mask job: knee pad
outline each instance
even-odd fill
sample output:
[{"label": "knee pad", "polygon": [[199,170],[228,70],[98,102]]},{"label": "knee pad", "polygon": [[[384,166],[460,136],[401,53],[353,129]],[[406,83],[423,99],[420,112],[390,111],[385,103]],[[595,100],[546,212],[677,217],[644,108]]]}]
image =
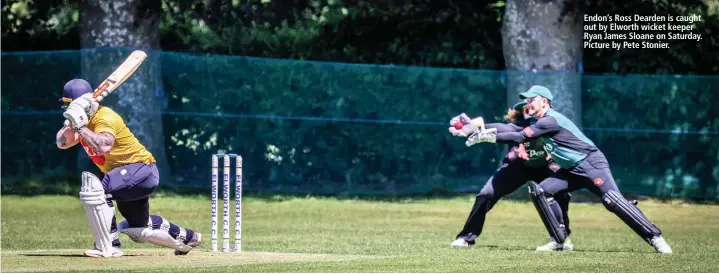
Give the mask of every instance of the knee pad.
[{"label": "knee pad", "polygon": [[614,190],[610,190],[602,196],[602,202],[606,209],[612,212],[616,215],[629,226],[641,237],[648,242],[655,236],[659,236],[662,232],[655,224],[650,222],[647,218],[636,205],[636,201],[631,202],[626,199],[618,192]]},{"label": "knee pad", "polygon": [[562,216],[557,216],[554,212],[561,212],[559,205],[553,198],[545,194],[544,190],[539,185],[532,181],[527,183],[530,197],[544,224],[550,235],[560,244],[564,243],[567,237],[567,231],[563,222]]}]

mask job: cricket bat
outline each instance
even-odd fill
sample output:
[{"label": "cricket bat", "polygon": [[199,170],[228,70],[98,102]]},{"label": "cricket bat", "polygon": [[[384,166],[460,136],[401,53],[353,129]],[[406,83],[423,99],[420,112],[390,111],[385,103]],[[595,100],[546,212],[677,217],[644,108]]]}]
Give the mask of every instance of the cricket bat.
[{"label": "cricket bat", "polygon": [[98,103],[108,96],[115,90],[138,69],[147,56],[147,54],[141,50],[137,50],[132,52],[130,56],[111,74],[94,90],[93,97]]}]

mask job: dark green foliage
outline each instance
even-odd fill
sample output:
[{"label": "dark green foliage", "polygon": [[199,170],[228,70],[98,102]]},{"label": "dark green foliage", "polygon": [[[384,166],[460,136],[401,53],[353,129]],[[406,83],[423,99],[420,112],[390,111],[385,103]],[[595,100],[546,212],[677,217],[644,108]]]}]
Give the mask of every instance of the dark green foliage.
[{"label": "dark green foliage", "polygon": [[[609,72],[622,74],[635,73],[684,74],[718,74],[719,70],[719,40],[715,38],[719,32],[719,6],[716,1],[688,0],[620,1],[606,0],[599,1],[585,1],[585,14],[634,16],[635,14],[644,15],[670,15],[677,16],[698,15],[702,16],[702,21],[694,23],[694,28],[691,32],[702,34],[702,40],[670,40],[671,49],[650,49],[646,50],[626,49],[618,51],[614,49],[588,49],[584,51],[583,60],[585,73],[604,73]],[[707,6],[708,2],[713,6]]]},{"label": "dark green foliage", "polygon": [[2,0],[2,13],[0,17],[2,48],[2,52],[13,51],[63,50],[68,49],[80,49],[80,42],[77,21],[77,0],[43,0],[39,1],[21,0]]},{"label": "dark green foliage", "polygon": [[[297,1],[235,1],[227,0],[193,1],[163,0],[163,16],[160,24],[161,46],[163,50],[309,60],[484,69],[504,69],[504,64],[500,30],[505,1],[439,1],[417,0],[391,1],[331,0]],[[715,74],[719,72],[719,40],[715,39],[719,29],[719,6],[712,2],[697,0],[615,1],[611,0],[593,1],[587,0],[570,7],[588,14],[615,14],[702,15],[703,21],[695,23],[694,33],[703,33],[702,41],[681,40],[672,42],[669,50],[599,49],[586,49],[583,54],[583,68],[586,73],[622,73]],[[25,0],[4,0],[2,26],[16,26],[20,21],[20,27],[6,27],[2,29],[2,51],[78,49],[77,0],[51,1],[34,1],[27,5]],[[18,12],[10,12],[13,6],[27,6],[30,13],[25,17],[19,17]],[[149,5],[139,17],[154,9]]]},{"label": "dark green foliage", "polygon": [[[365,63],[484,68],[502,68],[501,40],[499,34],[501,13],[500,6],[478,1],[455,2],[431,1],[402,1],[398,2],[366,1],[324,1],[271,1],[265,4],[254,2],[231,5],[229,1],[215,1],[215,6],[195,5],[193,10],[188,3],[168,1],[168,5],[178,10],[168,9],[171,19],[164,29],[163,48],[171,50],[188,50],[239,55]],[[208,25],[198,28],[195,23],[200,19]]]},{"label": "dark green foliage", "polygon": [[[497,166],[504,147],[487,145],[466,149],[460,140],[447,135],[445,122],[459,111],[499,118],[506,106],[505,74],[500,71],[441,69],[298,62],[255,58],[165,53],[162,69],[166,95],[170,97],[163,121],[172,176],[164,181],[167,187],[204,187],[208,182],[209,154],[224,149],[244,154],[246,181],[250,190],[327,193],[411,193],[476,190]],[[500,70],[504,68],[500,35],[503,1],[268,1],[164,1],[161,26],[162,46],[164,50],[314,60]],[[717,108],[716,77],[632,76],[583,76],[583,122],[588,134],[607,154],[621,188],[628,193],[717,199],[719,119]],[[77,176],[77,148],[62,152],[54,146],[54,134],[62,122],[57,101],[62,84],[80,74],[80,55],[75,50],[63,53],[2,55],[3,192],[32,191],[65,192]],[[705,19],[694,30],[704,35],[703,41],[674,41],[670,50],[585,50],[583,60],[584,72],[711,74],[719,73],[716,6],[708,7],[701,0],[682,1],[587,1],[578,7],[588,14],[699,14]],[[4,1],[2,17],[2,51],[78,49],[77,1]],[[699,130],[700,134],[624,132],[628,129]],[[42,188],[31,180],[52,186]],[[29,111],[57,111],[53,113],[34,113]],[[418,123],[396,123],[392,121],[414,121]]]}]

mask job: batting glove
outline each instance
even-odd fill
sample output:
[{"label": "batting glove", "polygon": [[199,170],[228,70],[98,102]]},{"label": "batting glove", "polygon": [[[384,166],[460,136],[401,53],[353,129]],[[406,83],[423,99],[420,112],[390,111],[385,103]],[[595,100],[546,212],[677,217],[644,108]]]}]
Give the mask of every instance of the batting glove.
[{"label": "batting glove", "polygon": [[66,109],[63,115],[67,120],[69,120],[73,127],[76,131],[83,127],[85,127],[88,123],[88,118],[87,114],[84,109],[83,109],[77,104],[73,104],[74,100]]},{"label": "batting glove", "polygon": [[73,100],[68,106],[63,114],[66,119],[69,120],[75,130],[78,130],[88,124],[89,118],[95,114],[99,108],[99,104],[93,98],[91,93],[87,93]]},{"label": "batting glove", "polygon": [[95,100],[92,94],[93,93],[87,93],[83,95],[72,101],[71,104],[76,104],[85,111],[88,117],[92,117],[95,113],[99,107],[99,105]]}]

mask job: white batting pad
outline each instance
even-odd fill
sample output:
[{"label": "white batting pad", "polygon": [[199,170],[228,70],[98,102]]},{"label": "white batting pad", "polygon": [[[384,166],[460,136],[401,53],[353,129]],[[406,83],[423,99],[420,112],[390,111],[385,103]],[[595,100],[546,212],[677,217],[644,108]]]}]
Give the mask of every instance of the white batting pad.
[{"label": "white batting pad", "polygon": [[166,220],[163,219],[163,224],[160,229],[153,229],[150,227],[143,227],[135,228],[129,227],[128,221],[124,220],[118,224],[118,231],[127,235],[134,241],[140,243],[146,242],[184,252],[188,252],[193,248],[183,243],[183,240],[186,239],[186,232],[184,229],[180,229],[180,234],[176,240],[169,233],[167,229],[169,229],[169,223],[165,225]]},{"label": "white batting pad", "polygon": [[114,208],[108,207],[104,189],[100,180],[90,172],[82,172],[82,184],[80,193],[80,201],[88,217],[88,221],[95,241],[95,248],[101,251],[103,257],[112,257],[112,244],[113,238],[110,232],[111,223],[115,213]]}]

